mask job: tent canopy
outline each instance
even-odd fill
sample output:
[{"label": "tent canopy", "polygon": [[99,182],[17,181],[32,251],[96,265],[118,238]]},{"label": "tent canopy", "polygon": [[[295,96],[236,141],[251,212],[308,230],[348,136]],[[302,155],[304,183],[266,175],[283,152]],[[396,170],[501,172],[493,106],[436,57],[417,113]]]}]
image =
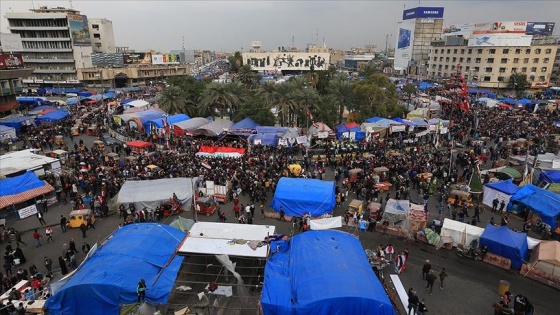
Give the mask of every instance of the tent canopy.
[{"label": "tent canopy", "polygon": [[497,227],[488,223],[480,239],[480,247],[487,245],[489,252],[509,259],[511,260],[511,266],[516,269],[520,269],[522,264],[526,260],[528,251],[527,234],[515,232],[504,226]]},{"label": "tent canopy", "polygon": [[539,215],[543,222],[551,226],[553,231],[556,227],[556,222],[557,218],[560,214],[560,195],[556,194],[556,193],[539,188],[531,184],[527,184],[511,197],[510,202],[507,209],[511,209],[512,205],[511,202],[518,202],[529,208]]},{"label": "tent canopy", "polygon": [[126,181],[121,188],[116,199],[120,205],[122,203],[126,204],[133,203],[136,209],[141,209],[145,208],[154,209],[163,204],[168,204],[174,193],[182,204],[186,207],[191,205],[193,193],[193,186],[191,178],[168,178],[164,179],[149,180],[135,181]]},{"label": "tent canopy", "polygon": [[314,179],[294,178],[283,177],[279,180],[271,205],[274,210],[279,212],[281,206],[287,215],[300,217],[307,213],[315,217],[332,212],[335,205],[335,186],[333,181],[326,181]]},{"label": "tent canopy", "polygon": [[68,112],[60,110],[56,110],[48,113],[44,115],[38,117],[36,120],[42,123],[47,122],[58,122],[65,118],[70,117],[70,115]]},{"label": "tent canopy", "polygon": [[187,232],[187,234],[193,225],[194,225],[195,221],[190,219],[185,218],[180,216],[177,216],[169,225],[183,232]]},{"label": "tent canopy", "polygon": [[445,218],[443,224],[441,232],[441,236],[447,236],[453,238],[453,245],[456,246],[459,244],[466,246],[470,244],[472,240],[477,239],[477,241],[484,232],[484,228],[474,226],[447,218]]},{"label": "tent canopy", "polygon": [[255,134],[257,135],[252,135],[247,139],[250,141],[254,144],[260,144],[266,146],[277,146],[279,141],[279,139],[278,135],[274,134]]},{"label": "tent canopy", "polygon": [[504,201],[505,204],[509,204],[511,196],[518,192],[521,188],[513,183],[512,179],[508,180],[495,182],[484,185],[483,204],[484,204],[492,208],[493,202],[496,198],[500,201]]},{"label": "tent canopy", "polygon": [[560,183],[560,171],[556,170],[552,170],[550,171],[542,172],[540,175],[539,180],[541,181],[545,181],[548,183]]},{"label": "tent canopy", "polygon": [[[128,107],[148,107],[149,105],[150,104],[146,101],[142,100],[132,100],[134,101],[127,102],[125,105]],[[121,103],[122,105],[122,102]]]},{"label": "tent canopy", "polygon": [[[96,249],[77,271],[69,278],[53,284],[54,295],[48,299],[45,305],[49,313],[65,315],[84,313],[95,315],[119,314],[121,304],[133,304],[137,302],[137,284],[140,279],[144,279],[147,287],[146,301],[153,305],[158,304],[166,304],[184,257],[177,255],[173,257],[176,249],[184,238],[185,233],[167,225],[154,223],[129,224],[116,230],[111,238],[103,245]],[[84,297],[87,297],[87,306],[84,305]]]},{"label": "tent canopy", "polygon": [[263,126],[258,126],[257,128],[256,126],[257,134],[276,134],[281,135],[287,132],[289,128],[285,127]]},{"label": "tent canopy", "polygon": [[513,179],[522,177],[521,173],[517,170],[513,168],[507,167],[506,168],[499,170],[498,173],[500,173],[504,174]]},{"label": "tent canopy", "polygon": [[514,184],[512,179],[501,181],[500,181],[492,183],[489,183],[484,186],[486,186],[501,192],[509,195],[513,195],[518,192],[521,188],[518,186]]},{"label": "tent canopy", "polygon": [[229,129],[234,132],[237,129],[255,129],[260,124],[257,124],[254,120],[249,117],[246,118],[238,122],[233,124]]},{"label": "tent canopy", "polygon": [[337,314],[362,314],[395,315],[395,311],[381,284],[373,272],[360,242],[352,235],[338,231],[326,230],[322,231],[311,231],[294,236],[291,240],[274,242],[271,248],[279,248],[266,263],[261,302],[264,314],[291,315],[304,314],[308,315]]},{"label": "tent canopy", "polygon": [[130,147],[139,148],[147,148],[153,145],[152,144],[152,143],[144,141],[135,140],[133,141],[126,142],[126,145]]},{"label": "tent canopy", "polygon": [[0,139],[5,138],[13,139],[17,138],[16,129],[13,127],[6,126],[4,125],[0,125]]},{"label": "tent canopy", "polygon": [[175,114],[177,115],[172,115],[167,117],[163,117],[150,120],[145,123],[144,124],[144,128],[147,134],[151,131],[152,125],[154,125],[156,129],[157,128],[162,128],[164,127],[164,123],[168,125],[172,125],[180,122],[189,120],[191,118],[187,115],[183,114]]},{"label": "tent canopy", "polygon": [[333,134],[333,132],[330,127],[328,127],[325,123],[321,122],[315,122],[309,127],[308,132],[308,134],[312,136],[315,136],[319,134],[317,133],[324,132],[328,132],[329,134]]},{"label": "tent canopy", "polygon": [[34,172],[28,171],[21,175],[11,178],[7,178],[0,180],[0,197],[19,194],[29,190],[45,186],[45,182],[39,179],[37,175]]},{"label": "tent canopy", "polygon": [[16,116],[14,117],[10,117],[3,119],[0,120],[0,125],[4,125],[6,126],[15,128],[18,133],[21,131],[21,126],[25,125],[34,121],[35,117],[31,116]]},{"label": "tent canopy", "polygon": [[199,128],[205,125],[210,123],[212,120],[207,118],[199,117],[197,117],[184,121],[179,122],[172,124],[186,131],[191,131]]},{"label": "tent canopy", "polygon": [[230,128],[233,124],[233,122],[229,120],[219,118],[211,122],[198,128],[191,133],[195,136],[201,136],[216,137],[221,134],[226,130]]}]

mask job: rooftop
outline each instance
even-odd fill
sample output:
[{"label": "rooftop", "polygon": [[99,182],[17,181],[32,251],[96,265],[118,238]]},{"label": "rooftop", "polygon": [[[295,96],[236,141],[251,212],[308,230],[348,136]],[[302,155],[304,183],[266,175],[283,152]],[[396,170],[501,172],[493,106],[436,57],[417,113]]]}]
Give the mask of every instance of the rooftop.
[{"label": "rooftop", "polygon": [[51,163],[59,161],[59,159],[49,157],[33,153],[31,149],[27,150],[12,152],[10,152],[0,156],[0,177],[1,177],[25,170],[34,170],[39,168],[46,164],[51,164]]}]

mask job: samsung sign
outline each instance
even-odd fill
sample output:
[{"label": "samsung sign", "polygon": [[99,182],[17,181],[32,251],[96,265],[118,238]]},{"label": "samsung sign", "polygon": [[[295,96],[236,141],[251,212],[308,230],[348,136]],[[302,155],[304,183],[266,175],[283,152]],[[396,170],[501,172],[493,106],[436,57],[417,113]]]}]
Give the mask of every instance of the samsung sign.
[{"label": "samsung sign", "polygon": [[408,9],[403,11],[403,20],[406,20],[420,18],[443,18],[444,11],[444,7],[418,7],[416,8]]}]

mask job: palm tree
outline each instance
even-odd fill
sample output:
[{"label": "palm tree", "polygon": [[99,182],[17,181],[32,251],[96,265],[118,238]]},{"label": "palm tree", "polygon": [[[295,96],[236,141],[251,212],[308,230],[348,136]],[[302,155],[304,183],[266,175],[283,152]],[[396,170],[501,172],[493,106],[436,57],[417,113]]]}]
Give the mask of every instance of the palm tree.
[{"label": "palm tree", "polygon": [[290,84],[290,82],[286,82],[278,85],[276,89],[276,102],[275,106],[277,109],[281,119],[281,125],[284,127],[291,113],[297,111],[297,107],[298,105],[295,100],[295,92],[296,90],[293,84]]},{"label": "palm tree", "polygon": [[226,113],[232,114],[238,106],[242,103],[246,96],[244,86],[237,82],[227,83],[228,84],[214,82],[206,86],[201,96],[200,105],[201,114],[206,114],[215,115],[217,112],[221,118]]},{"label": "palm tree", "polygon": [[[307,86],[296,90],[293,95],[295,104],[297,104],[296,109],[297,113],[302,114],[306,116],[308,111],[311,113],[315,112],[319,109],[318,105],[319,99],[319,95],[315,89]],[[299,126],[299,119],[302,115],[297,115],[298,121]]]},{"label": "palm tree", "polygon": [[338,124],[342,124],[343,115],[345,107],[352,111],[355,107],[354,84],[350,81],[341,77],[336,78],[336,79],[329,81],[329,84],[327,88],[328,94],[331,96],[338,107]]},{"label": "palm tree", "polygon": [[243,84],[244,84],[247,89],[252,88],[250,87],[254,85],[254,83],[258,81],[260,75],[252,70],[250,65],[244,65],[239,68],[236,79]]},{"label": "palm tree", "polygon": [[186,98],[183,92],[179,87],[175,86],[168,86],[163,92],[159,104],[160,108],[169,114],[184,113],[187,106]]}]

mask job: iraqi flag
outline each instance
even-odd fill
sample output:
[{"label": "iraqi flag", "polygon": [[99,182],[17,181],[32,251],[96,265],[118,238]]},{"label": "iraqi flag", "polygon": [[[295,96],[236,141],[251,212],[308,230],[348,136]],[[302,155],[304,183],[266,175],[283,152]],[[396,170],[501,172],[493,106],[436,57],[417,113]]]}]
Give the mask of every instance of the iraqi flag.
[{"label": "iraqi flag", "polygon": [[206,161],[202,161],[201,164],[203,167],[209,170],[213,169],[212,168],[212,166],[208,163]]}]

